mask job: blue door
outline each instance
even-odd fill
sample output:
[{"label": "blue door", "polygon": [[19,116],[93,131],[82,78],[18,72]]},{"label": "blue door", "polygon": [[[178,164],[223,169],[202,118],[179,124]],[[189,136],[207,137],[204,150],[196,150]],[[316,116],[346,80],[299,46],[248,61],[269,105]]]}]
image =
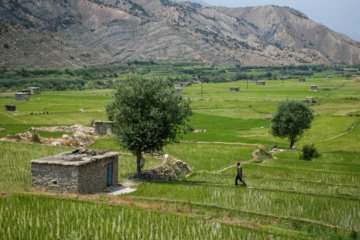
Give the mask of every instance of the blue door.
[{"label": "blue door", "polygon": [[112,163],[111,163],[107,165],[107,186],[111,186],[112,184]]}]

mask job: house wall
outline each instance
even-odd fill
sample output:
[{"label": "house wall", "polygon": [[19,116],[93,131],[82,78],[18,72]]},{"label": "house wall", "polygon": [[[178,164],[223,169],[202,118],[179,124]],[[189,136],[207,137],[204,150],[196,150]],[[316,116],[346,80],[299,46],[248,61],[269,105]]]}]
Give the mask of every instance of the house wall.
[{"label": "house wall", "polygon": [[79,186],[78,191],[81,193],[91,193],[100,192],[107,188],[107,165],[111,163],[113,164],[112,171],[112,185],[118,185],[118,156],[113,156],[115,157],[111,157],[93,162],[89,164],[83,165],[79,167]]},{"label": "house wall", "polygon": [[31,187],[37,187],[47,189],[55,191],[59,191],[78,192],[78,168],[75,166],[48,165],[31,163]]},{"label": "house wall", "polygon": [[114,156],[103,159],[97,160],[88,164],[77,166],[51,165],[31,163],[31,186],[57,191],[63,191],[83,193],[94,193],[103,191],[107,186],[107,166],[109,163],[113,163],[112,174],[112,185],[118,185],[118,156]]}]

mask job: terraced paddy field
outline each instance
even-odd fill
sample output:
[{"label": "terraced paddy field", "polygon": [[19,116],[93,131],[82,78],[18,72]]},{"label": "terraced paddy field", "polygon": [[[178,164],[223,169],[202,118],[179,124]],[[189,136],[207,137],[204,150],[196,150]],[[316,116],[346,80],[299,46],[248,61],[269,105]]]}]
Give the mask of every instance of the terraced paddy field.
[{"label": "terraced paddy field", "polygon": [[[191,120],[193,127],[206,133],[189,133],[184,135],[180,143],[167,146],[163,151],[186,162],[194,172],[173,181],[151,181],[135,182],[137,191],[126,195],[111,196],[104,193],[85,195],[39,191],[31,188],[30,160],[71,150],[66,147],[52,147],[39,144],[19,142],[0,142],[0,239],[360,239],[360,113],[360,86],[358,82],[340,77],[331,78],[312,78],[301,84],[296,78],[284,81],[268,80],[265,86],[247,85],[247,81],[212,84],[203,84],[203,94],[201,98],[201,85],[193,85],[183,89],[184,96],[192,99],[195,114]],[[12,93],[0,93],[0,104],[16,104],[18,112],[13,113],[0,109],[0,115],[0,137],[27,131],[30,127],[83,124],[90,125],[93,120],[107,120],[104,106],[111,98],[111,90],[89,90],[85,91],[45,92],[39,95],[31,95],[29,101],[15,102]],[[306,97],[314,97],[315,102],[309,105],[316,116],[311,127],[296,144],[295,150],[288,150],[289,143],[284,139],[275,138],[269,134],[270,124],[269,117],[276,108],[278,101],[289,99],[305,100]],[[119,181],[123,182],[136,171],[135,157],[123,153],[119,158]],[[105,150],[127,151],[118,146],[114,137],[99,137],[89,148]],[[299,152],[303,145],[314,143],[321,156],[310,161],[299,160]],[[247,187],[234,186],[237,161],[241,161]],[[161,161],[157,158],[146,157],[145,169],[151,168]],[[310,92],[310,85],[319,85],[320,92]],[[230,86],[240,86],[240,92],[229,92]],[[40,135],[57,137],[52,133],[40,131]],[[278,149],[268,153],[276,142]],[[264,149],[254,158],[254,151]]]}]

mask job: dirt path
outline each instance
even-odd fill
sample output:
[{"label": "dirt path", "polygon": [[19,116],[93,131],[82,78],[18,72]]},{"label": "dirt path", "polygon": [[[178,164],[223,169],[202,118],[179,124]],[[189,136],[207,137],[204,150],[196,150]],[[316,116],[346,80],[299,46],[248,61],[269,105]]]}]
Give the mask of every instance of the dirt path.
[{"label": "dirt path", "polygon": [[13,119],[24,123],[27,124],[27,122],[25,121],[20,120],[14,117],[7,114],[3,114],[6,116]]}]

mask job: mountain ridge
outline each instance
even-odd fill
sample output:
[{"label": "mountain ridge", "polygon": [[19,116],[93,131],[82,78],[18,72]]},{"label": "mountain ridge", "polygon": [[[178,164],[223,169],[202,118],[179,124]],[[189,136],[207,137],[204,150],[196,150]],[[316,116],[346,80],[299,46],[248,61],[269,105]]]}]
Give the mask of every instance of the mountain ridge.
[{"label": "mountain ridge", "polygon": [[204,7],[196,3],[184,2],[177,3],[166,0],[82,0],[69,1],[65,0],[31,1],[0,0],[0,8],[1,18],[8,21],[17,22],[33,28],[40,33],[45,32],[51,33],[71,44],[94,51],[101,52],[102,56],[97,63],[90,64],[105,64],[138,60],[171,60],[175,61],[190,60],[198,60],[210,64],[280,65],[310,63],[328,64],[335,63],[360,64],[360,49],[358,43],[343,34],[337,33],[311,20],[304,14],[291,8],[272,6],[237,8],[213,7]]}]

